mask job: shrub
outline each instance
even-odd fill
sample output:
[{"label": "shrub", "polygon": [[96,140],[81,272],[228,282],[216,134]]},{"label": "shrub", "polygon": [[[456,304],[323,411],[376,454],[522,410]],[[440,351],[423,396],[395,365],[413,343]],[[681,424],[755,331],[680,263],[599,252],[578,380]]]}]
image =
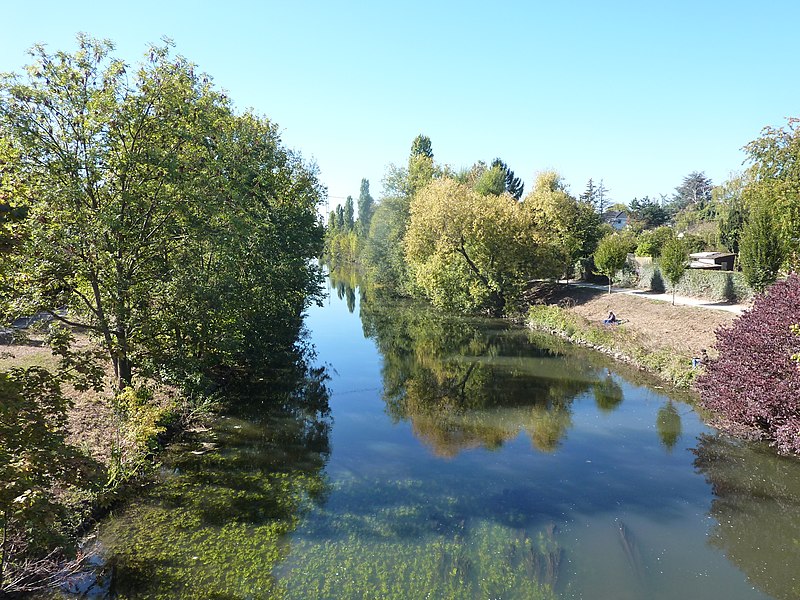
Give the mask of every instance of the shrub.
[{"label": "shrub", "polygon": [[722,425],[732,431],[771,441],[783,453],[800,453],[800,371],[791,356],[800,350],[800,338],[793,333],[792,326],[800,321],[800,276],[793,274],[786,280],[776,283],[765,294],[757,296],[753,308],[742,315],[730,327],[719,329],[717,336],[717,348],[721,356],[709,364],[705,373],[696,380],[703,406],[717,414],[722,420]]},{"label": "shrub", "polygon": [[[687,269],[675,289],[676,294],[685,296],[705,299],[711,301],[747,302],[752,296],[754,292],[747,284],[742,273],[726,271],[711,271],[696,269]],[[655,292],[662,293],[666,291],[672,292],[673,286],[665,282],[659,266],[653,264],[640,266],[638,286],[641,289],[649,289]]]}]

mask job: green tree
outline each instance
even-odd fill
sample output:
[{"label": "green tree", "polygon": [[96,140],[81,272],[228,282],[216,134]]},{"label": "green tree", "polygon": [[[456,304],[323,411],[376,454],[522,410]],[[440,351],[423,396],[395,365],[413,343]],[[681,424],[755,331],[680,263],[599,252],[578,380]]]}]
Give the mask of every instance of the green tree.
[{"label": "green tree", "polygon": [[492,167],[500,167],[504,174],[504,187],[506,192],[519,201],[522,197],[524,190],[524,184],[520,178],[515,176],[514,172],[508,167],[506,163],[499,158],[496,158],[492,163]]},{"label": "green tree", "polygon": [[713,183],[704,173],[695,171],[686,176],[683,180],[680,186],[676,187],[671,206],[675,213],[689,206],[695,205],[698,208],[702,208],[711,201],[712,197]]},{"label": "green tree", "polygon": [[626,262],[628,253],[631,249],[631,241],[626,237],[618,233],[613,233],[600,240],[594,254],[594,262],[599,272],[608,278],[609,294],[611,293],[613,279],[616,273],[623,268]]},{"label": "green tree", "polygon": [[630,203],[630,208],[633,214],[633,218],[640,223],[645,230],[663,225],[669,220],[669,212],[662,206],[660,202],[646,196],[642,199],[634,198]]},{"label": "green tree", "polygon": [[597,189],[595,186],[592,178],[590,178],[587,183],[586,189],[580,196],[580,200],[588,203],[593,206],[596,204]]},{"label": "green tree", "polygon": [[662,250],[667,241],[675,237],[675,230],[668,226],[663,226],[652,230],[642,232],[639,237],[637,246],[635,252],[636,256],[648,256],[654,258],[660,258]]},{"label": "green tree", "polygon": [[[40,45],[31,51],[35,61],[24,76],[11,75],[0,85],[0,123],[24,158],[12,164],[18,176],[34,183],[28,199],[30,210],[24,244],[14,256],[16,308],[19,312],[48,311],[57,319],[84,328],[97,338],[110,359],[119,389],[130,385],[136,368],[145,368],[150,375],[163,374],[162,365],[172,365],[174,375],[190,380],[188,369],[205,365],[220,374],[259,361],[258,355],[246,360],[247,352],[258,347],[260,334],[246,328],[263,324],[273,334],[262,339],[269,346],[299,326],[301,310],[318,285],[318,273],[308,260],[319,254],[322,230],[316,211],[322,191],[315,174],[297,156],[281,147],[276,125],[250,114],[235,116],[228,101],[184,58],[172,56],[169,46],[151,48],[148,59],[135,71],[111,55],[112,43],[79,36],[77,52],[49,54]],[[262,321],[276,316],[275,325]],[[67,306],[67,316],[56,309]]]},{"label": "green tree", "polygon": [[434,158],[431,139],[427,136],[420,134],[413,140],[411,148],[411,158],[422,156],[432,160]]},{"label": "green tree", "polygon": [[375,209],[374,201],[369,190],[369,181],[363,178],[361,182],[360,193],[358,199],[358,226],[357,228],[359,236],[364,237],[368,234],[371,219]]},{"label": "green tree", "polygon": [[749,220],[743,230],[740,242],[740,259],[742,271],[749,286],[758,292],[762,292],[775,281],[785,258],[785,247],[771,209],[765,201],[761,201],[753,208]]},{"label": "green tree", "polygon": [[661,253],[660,263],[660,269],[672,286],[672,303],[674,306],[676,287],[685,274],[688,258],[688,253],[686,247],[681,239],[673,237],[665,243]]},{"label": "green tree", "polygon": [[474,188],[477,193],[483,195],[491,194],[497,196],[503,194],[506,190],[506,174],[502,165],[493,164],[490,169],[485,169],[476,183]]},{"label": "green tree", "polygon": [[345,202],[343,210],[344,220],[344,228],[348,231],[352,231],[355,225],[354,204],[352,197],[348,195]]},{"label": "green tree", "polygon": [[797,262],[800,251],[800,237],[797,232],[800,231],[800,118],[788,118],[786,126],[779,128],[766,127],[759,138],[746,145],[745,150],[751,165],[747,173],[748,180],[744,190],[745,199],[750,206],[760,203],[764,199],[768,199],[773,209],[775,224],[779,229],[784,239],[793,262]]},{"label": "green tree", "polygon": [[749,215],[749,210],[746,204],[744,196],[745,181],[743,177],[733,177],[721,185],[714,188],[712,196],[714,201],[719,205],[719,240],[728,250],[738,255],[742,231]]}]

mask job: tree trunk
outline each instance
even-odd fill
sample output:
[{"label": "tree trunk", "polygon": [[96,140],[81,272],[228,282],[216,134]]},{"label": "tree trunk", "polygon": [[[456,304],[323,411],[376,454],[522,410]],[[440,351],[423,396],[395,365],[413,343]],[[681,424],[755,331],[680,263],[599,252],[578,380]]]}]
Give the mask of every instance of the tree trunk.
[{"label": "tree trunk", "polygon": [[0,546],[0,595],[3,594],[2,590],[3,590],[5,570],[6,558],[7,532],[8,526],[8,507],[2,513],[3,518],[2,543]]}]

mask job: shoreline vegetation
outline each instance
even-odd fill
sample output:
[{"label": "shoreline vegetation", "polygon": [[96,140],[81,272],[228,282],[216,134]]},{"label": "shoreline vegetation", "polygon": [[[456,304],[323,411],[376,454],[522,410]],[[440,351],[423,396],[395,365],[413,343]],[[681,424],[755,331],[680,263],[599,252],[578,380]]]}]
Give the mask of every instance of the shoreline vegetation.
[{"label": "shoreline vegetation", "polygon": [[22,72],[0,75],[0,311],[3,341],[26,335],[30,338],[3,348],[0,388],[0,597],[57,586],[81,560],[80,539],[94,519],[122,499],[151,469],[162,442],[223,403],[240,400],[232,392],[252,382],[264,386],[304,361],[303,310],[321,298],[321,269],[315,261],[322,251],[324,228],[318,213],[326,195],[315,165],[282,143],[278,125],[251,111],[238,112],[229,97],[167,41],[148,48],[140,64],[130,66],[114,55],[114,43],[80,34],[73,52],[51,52],[41,44],[30,49],[30,63]]}]

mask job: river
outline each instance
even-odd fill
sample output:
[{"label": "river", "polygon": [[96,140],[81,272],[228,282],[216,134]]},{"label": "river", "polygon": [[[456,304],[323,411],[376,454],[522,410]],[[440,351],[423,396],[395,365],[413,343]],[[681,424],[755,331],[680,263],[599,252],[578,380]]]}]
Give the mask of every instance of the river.
[{"label": "river", "polygon": [[729,439],[704,425],[691,406],[650,379],[594,353],[495,320],[446,316],[416,305],[367,299],[349,283],[333,282],[324,306],[311,308],[306,322],[316,355],[307,366],[241,401],[212,427],[175,446],[163,462],[162,477],[100,528],[99,536],[112,568],[111,594],[118,598],[366,598],[450,598],[719,599],[800,598],[800,461],[776,456],[770,449]]}]

